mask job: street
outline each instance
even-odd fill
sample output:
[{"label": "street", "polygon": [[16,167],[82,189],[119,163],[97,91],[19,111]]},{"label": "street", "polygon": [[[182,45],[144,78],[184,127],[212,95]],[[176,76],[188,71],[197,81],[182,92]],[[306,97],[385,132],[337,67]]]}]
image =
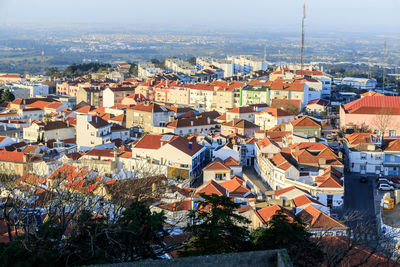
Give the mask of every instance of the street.
[{"label": "street", "polygon": [[344,215],[344,219],[348,218],[346,224],[355,231],[359,230],[367,234],[377,234],[377,212],[379,212],[376,206],[374,195],[376,192],[375,187],[374,189],[376,176],[367,176],[367,183],[360,183],[360,174],[345,174],[344,184],[345,188]]}]

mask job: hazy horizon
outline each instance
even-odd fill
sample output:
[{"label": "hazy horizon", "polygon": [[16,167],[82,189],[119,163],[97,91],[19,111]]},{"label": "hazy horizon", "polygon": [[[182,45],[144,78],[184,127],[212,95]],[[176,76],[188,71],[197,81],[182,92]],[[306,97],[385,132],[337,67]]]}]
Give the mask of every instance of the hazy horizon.
[{"label": "hazy horizon", "polygon": [[[34,26],[45,25],[82,24],[91,25],[108,24],[112,26],[135,26],[146,25],[150,27],[195,28],[202,30],[218,30],[225,29],[277,31],[281,30],[298,32],[301,23],[303,0],[264,1],[256,0],[241,1],[235,0],[213,0],[193,1],[171,0],[167,2],[160,0],[148,0],[144,1],[130,0],[115,0],[111,2],[103,0],[38,0],[34,1],[22,0],[0,0],[0,25],[30,25]],[[364,1],[359,0],[347,1],[342,0],[332,1],[307,0],[306,5],[306,25],[308,32],[370,32],[390,34],[399,33],[400,18],[397,14],[400,9],[400,0]]]}]

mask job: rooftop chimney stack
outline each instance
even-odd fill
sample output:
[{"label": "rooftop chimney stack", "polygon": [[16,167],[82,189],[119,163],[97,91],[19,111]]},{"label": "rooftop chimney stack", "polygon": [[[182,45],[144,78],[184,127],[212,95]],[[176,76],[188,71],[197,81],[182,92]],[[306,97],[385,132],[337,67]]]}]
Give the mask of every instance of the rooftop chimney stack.
[{"label": "rooftop chimney stack", "polygon": [[188,147],[191,151],[193,147],[193,143],[191,142],[188,143]]}]

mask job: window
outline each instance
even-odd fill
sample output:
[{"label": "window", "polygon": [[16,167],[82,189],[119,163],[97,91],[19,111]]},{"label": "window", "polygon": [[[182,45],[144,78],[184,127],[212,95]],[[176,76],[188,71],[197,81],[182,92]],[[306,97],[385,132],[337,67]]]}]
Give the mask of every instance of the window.
[{"label": "window", "polygon": [[360,157],[362,161],[363,160],[366,160],[367,156],[367,154],[365,153],[361,153]]},{"label": "window", "polygon": [[361,171],[365,171],[366,169],[366,165],[360,165],[360,169]]},{"label": "window", "polygon": [[391,137],[396,136],[396,131],[394,130],[389,130],[389,136]]}]

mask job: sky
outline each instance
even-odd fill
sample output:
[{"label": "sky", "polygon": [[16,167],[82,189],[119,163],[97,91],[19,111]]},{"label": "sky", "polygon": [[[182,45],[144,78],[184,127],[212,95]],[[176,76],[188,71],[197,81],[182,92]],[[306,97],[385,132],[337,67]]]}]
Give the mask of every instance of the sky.
[{"label": "sky", "polygon": [[[207,29],[219,29],[223,28],[232,29],[264,29],[268,30],[279,29],[298,29],[301,22],[303,0],[163,0],[0,0],[0,24],[45,24],[50,25],[75,23],[96,24],[103,23],[117,25],[152,25],[160,27],[182,25],[188,27],[203,27]],[[400,24],[400,0],[306,0],[306,26],[312,30],[326,31],[363,32],[373,31],[378,32],[382,29],[386,32],[399,32]]]}]

